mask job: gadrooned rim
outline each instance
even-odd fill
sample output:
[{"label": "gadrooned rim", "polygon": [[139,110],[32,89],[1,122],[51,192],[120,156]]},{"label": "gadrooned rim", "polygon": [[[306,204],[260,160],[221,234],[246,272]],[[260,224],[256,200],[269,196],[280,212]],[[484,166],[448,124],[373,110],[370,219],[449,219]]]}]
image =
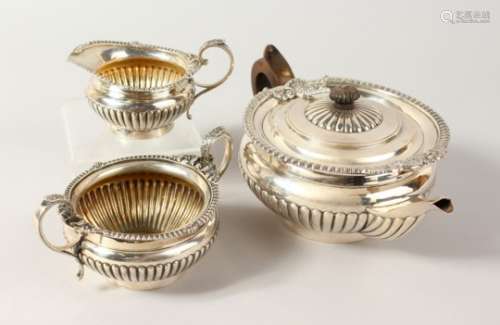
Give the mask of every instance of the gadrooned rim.
[{"label": "gadrooned rim", "polygon": [[[435,163],[445,156],[450,137],[449,128],[439,114],[417,99],[393,89],[377,84],[346,78],[336,78],[325,76],[324,78],[308,81],[300,79],[292,79],[284,85],[270,89],[266,88],[254,96],[247,108],[244,119],[245,132],[253,143],[268,154],[284,163],[326,174],[346,176],[368,176],[392,174],[398,174],[422,168]],[[281,151],[267,140],[259,137],[253,121],[253,117],[255,113],[266,100],[273,98],[282,103],[298,97],[307,98],[326,91],[326,85],[331,82],[351,84],[387,92],[404,99],[408,101],[429,115],[435,122],[439,130],[438,138],[433,148],[409,158],[378,166],[361,168],[343,167],[327,164],[315,163],[291,156]]]},{"label": "gadrooned rim", "polygon": [[98,234],[115,239],[131,241],[146,241],[161,240],[185,237],[193,234],[197,232],[209,222],[215,219],[217,213],[216,209],[219,193],[215,166],[211,160],[193,155],[174,156],[154,155],[140,155],[120,158],[106,162],[97,163],[87,170],[75,177],[67,187],[64,193],[65,198],[69,203],[71,198],[71,193],[76,185],[86,177],[94,172],[115,164],[123,162],[142,160],[146,160],[163,161],[182,165],[185,168],[189,168],[196,172],[206,180],[211,193],[207,207],[196,217],[196,219],[184,227],[163,233],[153,234],[127,233],[112,231],[95,227],[89,223],[81,216],[76,213],[71,206],[60,205],[60,211],[65,221],[69,226],[80,229],[84,233]]},{"label": "gadrooned rim", "polygon": [[87,49],[95,46],[108,45],[115,46],[136,48],[148,50],[154,50],[166,52],[182,57],[186,63],[186,65],[182,67],[186,70],[183,77],[165,86],[150,88],[146,90],[141,88],[115,84],[110,82],[109,80],[98,75],[93,71],[86,69],[90,72],[101,82],[106,85],[116,87],[125,91],[146,92],[151,92],[164,91],[170,89],[177,89],[184,88],[180,85],[192,82],[193,76],[199,69],[203,62],[200,61],[198,56],[184,52],[179,50],[161,46],[136,42],[111,41],[109,40],[95,40],[79,45],[73,50],[70,55],[77,55]]}]

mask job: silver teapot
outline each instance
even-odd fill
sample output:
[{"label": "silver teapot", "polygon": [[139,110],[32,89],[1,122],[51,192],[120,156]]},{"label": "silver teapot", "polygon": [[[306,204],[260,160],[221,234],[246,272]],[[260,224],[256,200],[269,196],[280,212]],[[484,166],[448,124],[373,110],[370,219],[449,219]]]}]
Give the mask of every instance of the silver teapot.
[{"label": "silver teapot", "polygon": [[449,130],[443,119],[428,106],[414,98],[384,86],[351,79],[327,77],[308,81],[296,78],[281,53],[274,46],[268,46],[264,52],[264,57],[255,63],[252,73],[253,88],[256,93],[246,110],[244,121],[245,135],[241,143],[239,154],[240,169],[250,188],[265,205],[278,214],[290,229],[306,238],[328,242],[353,242],[367,238],[396,239],[406,234],[431,210],[450,212],[454,209],[450,199],[431,196],[430,192],[435,181],[438,161],[444,157],[449,139]]}]

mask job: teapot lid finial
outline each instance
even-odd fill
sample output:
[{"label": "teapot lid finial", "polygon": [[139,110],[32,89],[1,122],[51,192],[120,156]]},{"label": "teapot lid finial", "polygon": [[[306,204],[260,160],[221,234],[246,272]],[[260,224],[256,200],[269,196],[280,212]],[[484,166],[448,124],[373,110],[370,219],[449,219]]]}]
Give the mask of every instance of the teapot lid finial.
[{"label": "teapot lid finial", "polygon": [[351,109],[353,108],[352,104],[358,99],[359,99],[360,95],[359,91],[353,86],[349,85],[338,85],[334,86],[329,86],[330,90],[329,98],[338,104],[338,108],[347,109]]}]

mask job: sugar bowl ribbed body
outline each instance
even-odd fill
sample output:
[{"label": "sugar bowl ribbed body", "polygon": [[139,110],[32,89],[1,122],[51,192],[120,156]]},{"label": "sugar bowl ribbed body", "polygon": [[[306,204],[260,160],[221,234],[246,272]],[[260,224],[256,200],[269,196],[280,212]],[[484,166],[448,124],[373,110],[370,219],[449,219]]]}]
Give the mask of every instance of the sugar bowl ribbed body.
[{"label": "sugar bowl ribbed body", "polygon": [[[191,155],[177,156],[141,156],[121,158],[104,163],[99,163],[81,174],[72,181],[63,195],[51,195],[45,198],[35,218],[38,231],[44,243],[53,250],[74,256],[82,267],[78,275],[83,276],[83,266],[88,267],[121,286],[134,289],[151,289],[161,287],[171,283],[203,257],[214,242],[218,227],[218,221],[216,208],[218,196],[217,181],[224,172],[230,160],[232,148],[231,138],[227,132],[219,128],[206,137],[200,156]],[[64,232],[67,244],[60,246],[53,245],[45,236],[41,221],[52,206],[58,206],[64,223]],[[225,140],[225,153],[219,168],[215,166],[209,152],[211,144],[219,139]]]}]

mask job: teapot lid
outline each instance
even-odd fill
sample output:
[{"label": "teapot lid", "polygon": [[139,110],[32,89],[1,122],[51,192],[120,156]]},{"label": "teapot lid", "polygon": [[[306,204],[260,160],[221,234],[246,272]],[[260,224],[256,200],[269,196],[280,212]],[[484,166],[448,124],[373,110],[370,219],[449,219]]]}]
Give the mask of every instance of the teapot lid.
[{"label": "teapot lid", "polygon": [[349,79],[324,77],[318,80],[307,81],[300,79],[292,79],[284,85],[270,89],[266,88],[255,96],[246,111],[245,122],[246,131],[253,143],[282,162],[326,174],[353,176],[393,175],[417,169],[434,163],[444,156],[449,139],[448,127],[438,114],[421,102],[407,95],[380,85]]}]

